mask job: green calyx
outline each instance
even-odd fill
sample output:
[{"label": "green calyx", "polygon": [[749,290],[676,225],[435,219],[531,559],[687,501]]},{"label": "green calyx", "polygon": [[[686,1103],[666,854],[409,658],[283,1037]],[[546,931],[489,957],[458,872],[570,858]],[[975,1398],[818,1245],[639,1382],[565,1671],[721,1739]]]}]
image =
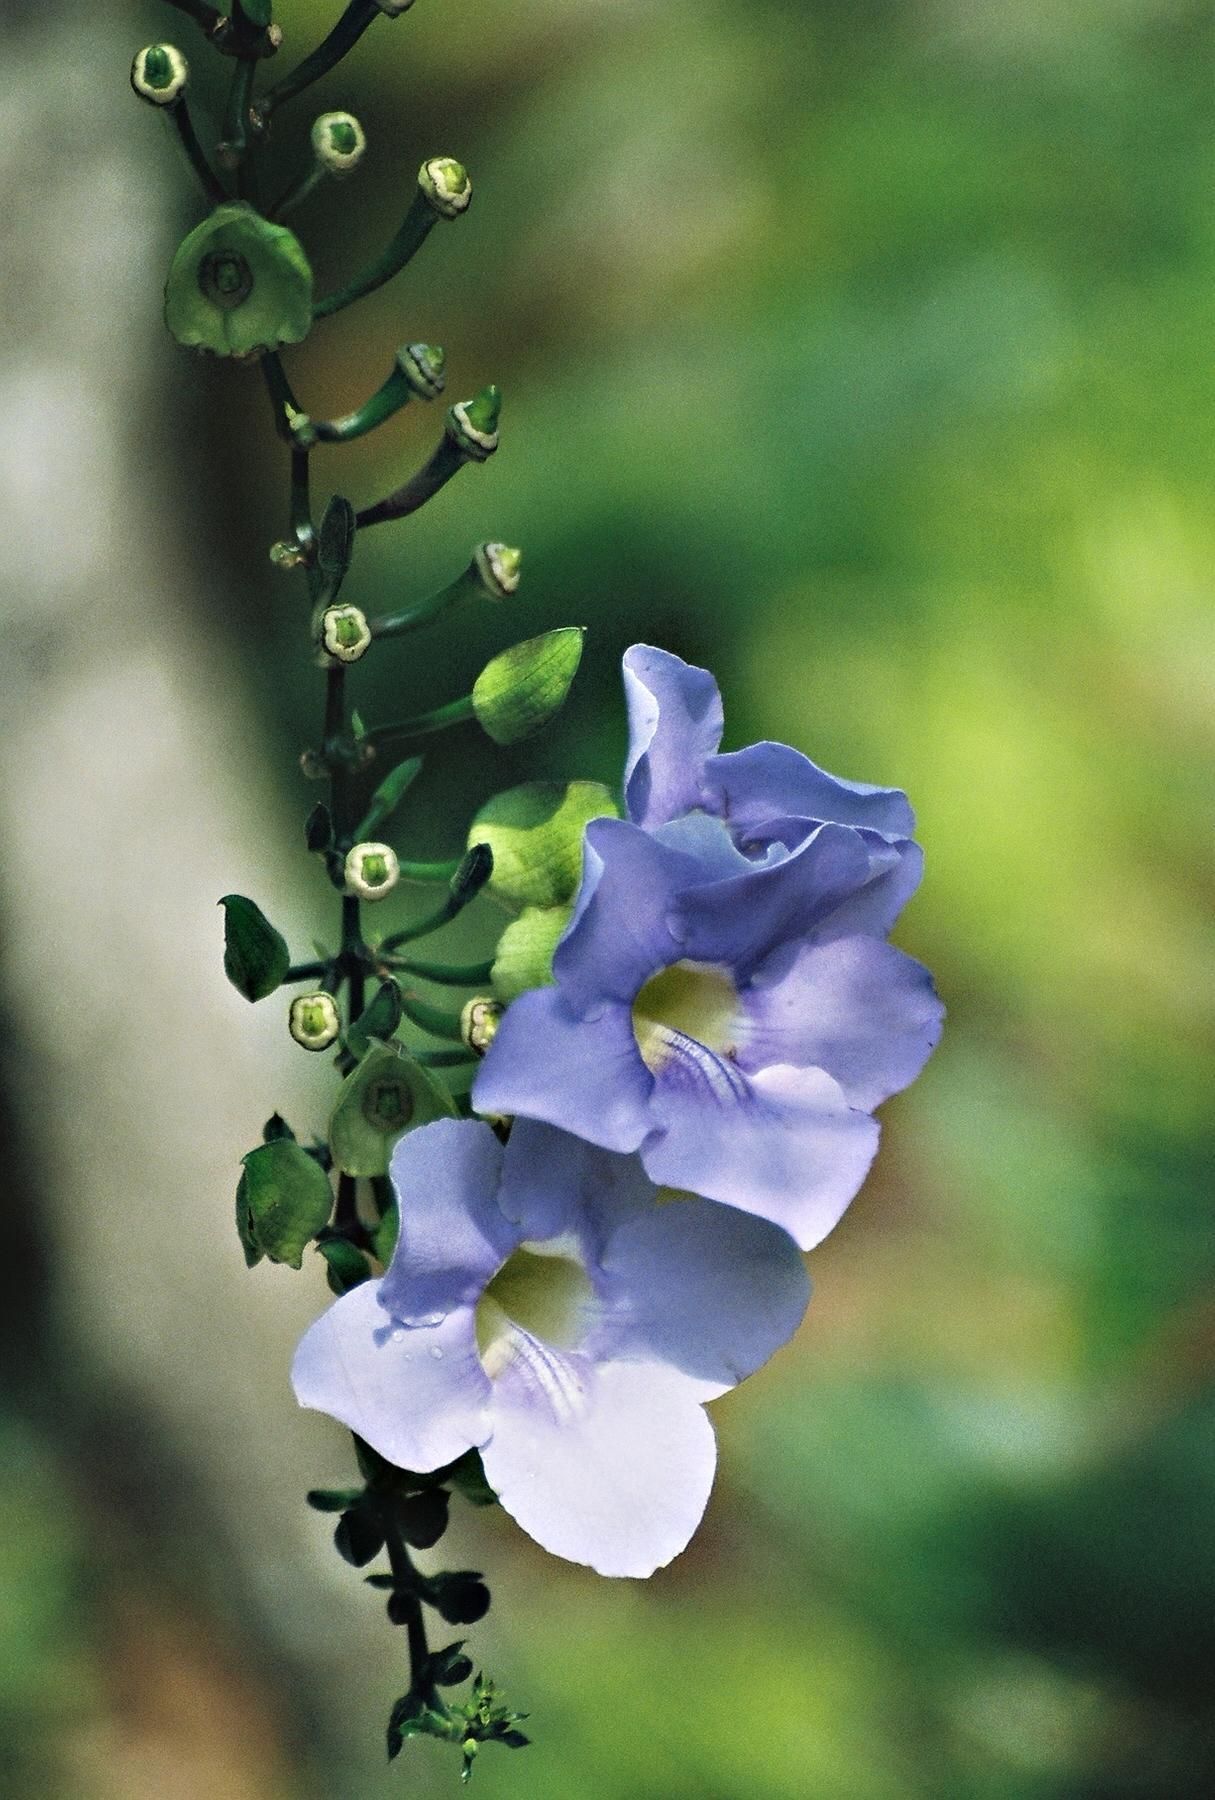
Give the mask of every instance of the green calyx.
[{"label": "green calyx", "polygon": [[312,322],[312,272],[301,244],[286,227],[270,223],[243,203],[223,204],[185,238],[174,257],[165,286],[165,320],[170,331],[180,343],[226,357],[249,357],[303,340]]},{"label": "green calyx", "polygon": [[551,907],[529,906],[506,927],[499,940],[492,971],[492,985],[495,995],[506,1004],[529,989],[552,984],[552,957],[572,914],[572,904]]},{"label": "green calyx", "polygon": [[498,447],[498,429],[502,400],[500,389],[491,383],[471,400],[458,402],[450,408],[447,417],[447,432],[466,458],[478,461],[486,460]]},{"label": "green calyx", "polygon": [[581,627],[556,629],[512,647],[491,660],[478,676],[472,691],[473,708],[479,723],[495,742],[506,745],[521,741],[542,728],[563,705],[581,658],[583,634]]},{"label": "green calyx", "polygon": [[471,201],[472,185],[467,171],[461,163],[451,157],[434,157],[424,163],[419,172],[419,189],[434,210],[442,217],[451,219],[466,210]]},{"label": "green calyx", "polygon": [[130,77],[132,87],[137,96],[151,104],[162,107],[171,106],[180,96],[187,85],[189,70],[185,57],[174,45],[158,43],[147,46],[138,52],[132,64]]},{"label": "green calyx", "polygon": [[402,347],[397,353],[396,364],[411,388],[420,398],[432,399],[442,392],[444,386],[445,352],[442,347],[421,343],[414,343]]},{"label": "green calyx", "polygon": [[567,784],[548,782],[526,783],[495,796],[478,813],[470,829],[469,841],[487,843],[493,852],[493,871],[487,892],[512,908],[563,906],[572,901],[581,877],[583,839],[586,826],[593,818],[618,815],[610,790],[596,782],[577,781]]},{"label": "green calyx", "polygon": [[380,1042],[374,1044],[343,1084],[331,1119],[329,1136],[334,1162],[346,1173],[364,1178],[386,1175],[393,1145],[404,1130],[455,1114],[454,1106],[448,1095],[399,1044]]}]

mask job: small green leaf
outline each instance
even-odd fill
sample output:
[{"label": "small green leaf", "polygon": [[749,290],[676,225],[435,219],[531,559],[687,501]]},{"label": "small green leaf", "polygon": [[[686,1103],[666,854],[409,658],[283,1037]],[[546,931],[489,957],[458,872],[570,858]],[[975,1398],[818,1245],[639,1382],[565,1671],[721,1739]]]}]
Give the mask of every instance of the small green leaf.
[{"label": "small green leaf", "polygon": [[472,691],[473,709],[484,730],[496,742],[505,746],[521,741],[541,729],[563,705],[582,655],[583,629],[567,626],[516,645],[494,657],[477,678]]},{"label": "small green leaf", "polygon": [[316,1160],[291,1139],[278,1139],[259,1146],[243,1158],[245,1191],[251,1232],[260,1250],[272,1260],[300,1269],[304,1247],[327,1224],[334,1200],[329,1179]]},{"label": "small green leaf", "polygon": [[368,1279],[372,1273],[364,1253],[343,1238],[327,1238],[317,1244],[317,1250],[325,1260],[327,1281],[331,1291],[340,1297]]},{"label": "small green leaf", "polygon": [[400,990],[394,981],[385,981],[359,1019],[348,1028],[345,1038],[346,1045],[352,1055],[360,1059],[367,1054],[373,1040],[390,1040],[401,1020],[402,1010]]},{"label": "small green leaf", "polygon": [[351,728],[356,741],[360,741],[367,736],[367,730],[361,714],[357,708],[352,710],[351,717]]},{"label": "small green leaf", "polygon": [[395,1197],[386,1208],[382,1216],[372,1233],[372,1247],[379,1262],[386,1268],[392,1258],[399,1233],[399,1215]]},{"label": "small green leaf", "polygon": [[427,1661],[426,1670],[429,1680],[437,1685],[458,1686],[472,1677],[473,1663],[463,1652],[465,1640],[458,1640],[432,1652]]},{"label": "small green leaf", "polygon": [[494,796],[477,814],[469,831],[469,842],[488,843],[493,855],[493,871],[487,891],[510,907],[557,907],[571,903],[581,880],[583,838],[587,824],[597,817],[618,815],[610,790],[596,782],[577,781],[566,784],[555,782],[529,782]]},{"label": "small green leaf", "polygon": [[246,1176],[242,1173],[237,1187],[235,1212],[237,1228],[247,1267],[251,1268],[261,1261],[264,1254],[254,1234],[249,1204]]},{"label": "small green leaf", "polygon": [[263,1141],[268,1142],[284,1139],[294,1140],[295,1134],[282,1116],[276,1111],[266,1122],[263,1127]]},{"label": "small green leaf", "polygon": [[491,1602],[490,1592],[479,1573],[474,1571],[443,1572],[430,1578],[427,1589],[427,1599],[449,1624],[475,1624],[488,1612]]},{"label": "small green leaf", "polygon": [[398,764],[374,792],[367,812],[354,834],[356,841],[377,838],[382,828],[401,801],[423,766],[423,758],[415,757]]},{"label": "small green leaf", "polygon": [[319,525],[317,543],[317,563],[331,597],[338,591],[346,575],[353,559],[357,529],[356,514],[351,502],[343,496],[335,494],[326,505]]},{"label": "small green leaf", "polygon": [[457,1116],[450,1096],[397,1044],[379,1043],[371,1048],[355,1070],[345,1079],[330,1124],[330,1141],[336,1165],[350,1175],[368,1177],[386,1175],[393,1144],[406,1129],[443,1117]]},{"label": "small green leaf", "polygon": [[497,1495],[486,1479],[480,1454],[476,1449],[466,1452],[442,1473],[443,1480],[469,1503],[476,1506],[497,1505]]},{"label": "small green leaf", "polygon": [[384,1532],[375,1513],[367,1506],[357,1505],[342,1513],[334,1532],[334,1543],[344,1560],[356,1567],[362,1567],[376,1556],[384,1546]]},{"label": "small green leaf", "polygon": [[260,1000],[276,990],[282,983],[290,964],[289,949],[284,939],[253,901],[231,893],[218,902],[225,910],[225,941],[224,968],[230,982],[250,1001]]},{"label": "small green leaf", "polygon": [[545,908],[529,906],[505,928],[498,942],[492,973],[492,985],[496,997],[507,1003],[529,989],[551,984],[553,954],[571,916],[572,906],[565,905]]},{"label": "small green leaf", "polygon": [[169,331],[185,346],[205,349],[216,355],[246,357],[302,340],[312,327],[312,271],[300,242],[288,228],[268,221],[242,202],[224,203],[184,238],[173,259],[165,285],[165,318]]}]

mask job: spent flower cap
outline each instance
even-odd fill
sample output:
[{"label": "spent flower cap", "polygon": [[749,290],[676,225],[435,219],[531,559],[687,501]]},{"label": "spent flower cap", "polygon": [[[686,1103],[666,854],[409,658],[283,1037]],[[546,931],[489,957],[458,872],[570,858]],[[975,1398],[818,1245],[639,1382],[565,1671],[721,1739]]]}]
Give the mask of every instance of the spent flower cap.
[{"label": "spent flower cap", "polygon": [[443,218],[453,219],[468,208],[472,195],[472,184],[465,166],[453,158],[440,156],[429,159],[423,163],[419,171],[418,182],[420,190],[433,209]]},{"label": "spent flower cap", "polygon": [[351,113],[338,111],[321,114],[312,125],[311,138],[313,152],[318,163],[331,175],[340,177],[353,173],[362,160],[366,150],[366,136],[358,120]]},{"label": "spent flower cap", "polygon": [[185,90],[189,74],[188,64],[183,54],[172,44],[157,43],[145,47],[138,52],[133,60],[130,77],[133,90],[142,99],[156,106],[169,106],[175,103]]},{"label": "spent flower cap", "polygon": [[501,1002],[489,996],[478,996],[468,1001],[462,1009],[460,1016],[460,1029],[462,1039],[467,1048],[479,1056],[483,1056],[492,1042],[505,1009]]},{"label": "spent flower cap", "polygon": [[397,366],[414,392],[421,398],[433,399],[443,391],[445,384],[445,352],[442,347],[421,343],[413,343],[400,347],[396,356]]},{"label": "spent flower cap", "polygon": [[345,860],[344,873],[347,890],[365,900],[372,901],[383,899],[396,885],[400,876],[400,867],[396,853],[390,846],[377,842],[370,841],[357,844],[348,852]]},{"label": "spent flower cap", "polygon": [[471,399],[455,403],[447,412],[446,433],[469,460],[484,461],[495,452],[499,443],[498,426],[502,401],[501,390],[494,384],[490,384]]},{"label": "spent flower cap", "polygon": [[323,1051],[336,1040],[340,1032],[340,1016],[336,1002],[330,994],[322,991],[298,996],[291,1003],[289,1014],[289,1027],[292,1038],[302,1047],[313,1052]]},{"label": "spent flower cap", "polygon": [[305,252],[294,234],[284,226],[273,224],[243,203],[225,203],[186,236],[174,256],[165,287],[165,315],[167,327],[180,343],[226,357],[259,355],[282,344],[300,342],[311,328],[313,277]]},{"label": "spent flower cap", "polygon": [[371,644],[372,637],[365,614],[358,607],[351,605],[327,607],[321,616],[320,627],[321,646],[327,655],[343,663],[353,663],[363,656]]},{"label": "spent flower cap", "polygon": [[504,599],[513,595],[520,585],[522,554],[521,549],[498,542],[485,542],[478,545],[474,552],[474,563],[483,585],[491,598]]}]

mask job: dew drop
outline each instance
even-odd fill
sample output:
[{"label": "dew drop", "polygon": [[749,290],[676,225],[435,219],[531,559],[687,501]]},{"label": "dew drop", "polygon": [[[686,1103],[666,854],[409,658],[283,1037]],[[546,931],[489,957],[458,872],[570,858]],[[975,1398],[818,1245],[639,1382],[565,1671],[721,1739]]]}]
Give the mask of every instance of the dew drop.
[{"label": "dew drop", "polygon": [[429,1354],[436,1361],[442,1359],[444,1353],[442,1348],[438,1345],[431,1345]]},{"label": "dew drop", "polygon": [[406,1336],[406,1330],[404,1326],[395,1326],[390,1333],[390,1340],[395,1343],[399,1343],[404,1341]]}]

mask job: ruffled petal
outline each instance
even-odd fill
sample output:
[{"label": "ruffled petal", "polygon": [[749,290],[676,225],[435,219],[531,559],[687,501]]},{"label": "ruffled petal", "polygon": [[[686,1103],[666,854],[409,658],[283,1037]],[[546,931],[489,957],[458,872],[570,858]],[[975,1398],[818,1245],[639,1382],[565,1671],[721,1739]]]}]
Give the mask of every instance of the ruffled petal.
[{"label": "ruffled petal", "polygon": [[622,662],[629,724],[629,745],[625,776],[625,799],[630,820],[650,829],[702,805],[700,778],[705,761],[718,749],[723,727],[722,701],[713,675],[667,652],[640,643],[626,651]]},{"label": "ruffled petal", "polygon": [[879,1127],[870,1116],[849,1106],[837,1083],[821,1070],[775,1066],[751,1075],[697,1045],[687,1057],[668,1061],[657,1079],[651,1110],[658,1129],[640,1148],[642,1163],[657,1184],[688,1190],[770,1220],[792,1234],[802,1249],[811,1249],[832,1229],[861,1185],[876,1151]]},{"label": "ruffled petal", "polygon": [[883,938],[889,933],[902,910],[919,886],[923,871],[923,852],[919,844],[909,841],[888,844],[867,831],[861,835],[870,851],[870,876],[866,883],[834,908],[816,927],[815,937],[819,940],[860,933]]},{"label": "ruffled petal", "polygon": [[561,991],[548,987],[523,994],[507,1009],[473,1086],[473,1104],[479,1112],[524,1116],[557,1125],[607,1149],[623,1152],[635,1150],[650,1127],[648,1104],[654,1081],[641,1059],[632,1027],[630,1007],[620,1003],[604,1004],[595,1017],[580,1018],[567,1007]]},{"label": "ruffled petal", "polygon": [[396,1466],[424,1473],[443,1466],[484,1441],[489,1431],[490,1384],[477,1354],[473,1310],[465,1306],[451,1312],[436,1326],[410,1329],[393,1323],[380,1302],[381,1281],[363,1282],[329,1308],[305,1333],[296,1351],[291,1378],[299,1405],[326,1413],[344,1424]]},{"label": "ruffled petal", "polygon": [[403,1136],[392,1156],[391,1177],[398,1199],[400,1226],[395,1252],[379,1288],[381,1306],[406,1325],[433,1322],[460,1305],[473,1305],[483,1286],[519,1239],[495,1200],[501,1174],[503,1148],[488,1125],[478,1120],[439,1120]]},{"label": "ruffled petal", "polygon": [[943,1011],[927,969],[895,948],[873,937],[853,936],[779,952],[759,970],[741,999],[746,1025],[740,1041],[740,1066],[751,1071],[776,1063],[819,1067],[835,1077],[851,1105],[869,1110],[914,1081],[940,1037]]},{"label": "ruffled petal", "polygon": [[726,820],[739,843],[764,843],[773,836],[772,822],[799,819],[806,822],[828,822],[871,829],[889,838],[910,837],[915,829],[914,813],[903,791],[843,780],[826,772],[799,751],[781,743],[763,741],[736,752],[710,757],[704,771],[703,786],[711,808]]},{"label": "ruffled petal", "polygon": [[664,1362],[697,1380],[700,1399],[714,1398],[757,1370],[797,1329],[810,1298],[810,1283],[798,1248],[787,1231],[749,1213],[688,1195],[628,1217],[612,1233],[602,1257],[603,1317],[587,1347],[596,1357]]},{"label": "ruffled petal", "polygon": [[526,1241],[541,1241],[561,1236],[577,1237],[587,1262],[598,1264],[611,1232],[627,1218],[654,1208],[655,1190],[636,1156],[613,1154],[567,1132],[525,1117],[514,1122],[506,1149],[499,1204]]},{"label": "ruffled petal", "polygon": [[630,1002],[648,977],[683,954],[668,928],[668,915],[680,890],[703,879],[698,858],[664,845],[627,821],[600,817],[587,826],[584,843],[584,867],[595,883],[578,908],[553,957],[553,973],[568,1007],[580,1015],[608,1000]]},{"label": "ruffled petal", "polygon": [[647,1577],[684,1549],[702,1516],[712,1485],[716,1456],[713,1432],[688,1380],[672,1369],[650,1363],[595,1363],[582,1355],[557,1353],[516,1329],[513,1355],[494,1383],[492,1436],[481,1452],[485,1473],[506,1511],[546,1550],[609,1576]]}]

